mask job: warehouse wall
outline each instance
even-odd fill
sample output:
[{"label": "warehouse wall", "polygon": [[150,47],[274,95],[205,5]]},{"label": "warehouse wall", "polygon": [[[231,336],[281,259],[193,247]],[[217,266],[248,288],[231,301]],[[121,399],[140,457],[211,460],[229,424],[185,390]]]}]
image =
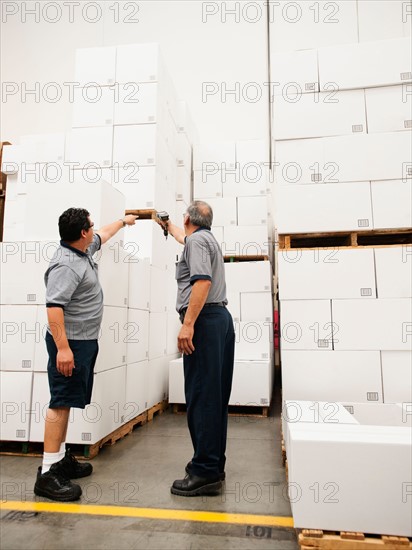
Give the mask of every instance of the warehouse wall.
[{"label": "warehouse wall", "polygon": [[[3,82],[16,83],[8,85],[13,94],[3,98],[1,134],[3,140],[16,141],[20,135],[52,132],[70,128],[72,106],[69,100],[69,88],[62,83],[74,81],[75,52],[76,48],[147,42],[159,42],[180,98],[187,101],[198,128],[201,139],[268,139],[268,87],[263,84],[268,81],[266,16],[263,2],[259,4],[260,10],[230,15],[229,11],[235,2],[162,1],[126,2],[90,2],[83,0],[69,9],[70,2],[2,2],[2,44],[1,65]],[[49,82],[57,82],[62,88],[62,99],[54,103],[46,99],[54,99],[55,87],[46,87]],[[37,81],[40,98],[30,94],[22,103],[21,91],[34,88]],[[209,85],[214,94],[202,98],[202,89],[205,82],[214,83]],[[237,94],[225,95],[225,90],[234,90],[237,85]],[[248,88],[247,83],[257,83]]]}]

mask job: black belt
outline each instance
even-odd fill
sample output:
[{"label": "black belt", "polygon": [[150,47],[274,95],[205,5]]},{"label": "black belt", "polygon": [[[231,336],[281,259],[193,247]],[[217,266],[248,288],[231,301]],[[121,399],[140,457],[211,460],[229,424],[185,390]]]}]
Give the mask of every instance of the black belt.
[{"label": "black belt", "polygon": [[[217,306],[220,307],[226,307],[226,303],[224,302],[218,302],[214,303],[205,303],[203,307]],[[179,312],[179,317],[181,322],[183,323],[188,307],[183,307]]]}]

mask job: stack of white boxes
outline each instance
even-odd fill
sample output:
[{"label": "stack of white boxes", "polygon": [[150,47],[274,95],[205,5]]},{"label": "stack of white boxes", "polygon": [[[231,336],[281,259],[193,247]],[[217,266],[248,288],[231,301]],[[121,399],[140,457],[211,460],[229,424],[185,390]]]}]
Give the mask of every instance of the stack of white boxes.
[{"label": "stack of white boxes", "polygon": [[[19,404],[5,409],[9,416],[7,433],[2,432],[2,440],[42,441],[45,411],[49,400],[44,332],[47,324],[43,276],[59,240],[57,221],[62,211],[71,206],[83,207],[90,211],[96,229],[124,216],[125,210],[153,208],[170,212],[172,218],[191,200],[192,142],[196,135],[186,104],[178,101],[156,44],[141,44],[114,48],[94,48],[77,51],[76,79],[83,86],[74,90],[73,129],[68,135],[25,136],[19,145],[6,146],[1,169],[8,177],[2,268],[7,283],[2,292],[2,369],[17,372],[2,372],[2,402]],[[172,240],[166,241],[160,227],[151,220],[140,220],[133,226],[120,231],[94,258],[99,265],[99,275],[104,294],[104,310],[92,402],[84,411],[77,410],[72,413],[67,442],[91,444],[168,396],[168,364],[177,354],[178,317],[174,309],[176,292],[174,265],[179,246]],[[27,396],[13,400],[11,388],[17,384],[12,375],[20,376],[27,387]],[[190,176],[182,179],[178,193],[177,172],[180,167]],[[35,326],[36,332],[27,334],[29,321]],[[26,261],[31,279],[24,275]],[[32,247],[37,254],[29,256]],[[23,337],[25,346],[18,345]]]},{"label": "stack of white boxes", "polygon": [[[299,527],[411,535],[410,520],[406,520],[401,497],[395,502],[388,487],[382,490],[383,498],[380,502],[364,483],[370,472],[357,467],[377,456],[377,444],[382,445],[378,454],[404,448],[406,464],[408,459],[405,422],[398,418],[392,425],[392,412],[397,403],[411,403],[412,326],[411,311],[412,249],[410,245],[353,248],[323,248],[280,250],[277,256],[280,309],[283,399],[296,405],[299,414],[293,419],[283,419],[290,485],[303,490],[298,498],[290,492],[295,525]],[[274,20],[271,30],[271,78],[273,82],[272,127],[275,179],[276,228],[279,234],[322,233],[410,228],[412,220],[411,47],[410,32],[411,2],[380,2],[360,0],[310,6],[303,2],[295,5],[303,13],[295,14],[286,1],[279,4],[287,16]],[[374,518],[362,516],[362,521],[356,522],[350,512],[355,491],[348,480],[357,468],[360,473],[359,489],[365,499],[364,511],[373,502]],[[321,498],[314,502],[339,502],[339,515],[335,506],[313,505],[313,482],[318,481],[321,491],[329,489],[321,482],[327,478],[338,483],[341,497],[336,501]],[[344,420],[328,420],[312,419],[323,403],[343,411]],[[342,446],[343,464],[329,457],[322,443],[327,438]],[[377,519],[386,514],[388,502],[399,510],[399,523]],[[355,441],[365,441],[362,457],[357,445],[355,465],[348,466],[347,460]],[[393,487],[399,480],[387,461],[385,477]],[[386,425],[397,431],[389,442]]]},{"label": "stack of white boxes", "polygon": [[[213,222],[212,231],[220,245],[224,256],[239,257],[267,256],[271,260],[273,223],[271,213],[271,197],[268,191],[269,184],[268,155],[264,141],[253,141],[202,143],[194,149],[194,198],[206,201],[213,208]],[[273,306],[272,285],[273,273],[271,261],[260,261],[236,261],[225,264],[228,307],[235,321],[236,338],[234,375],[230,405],[270,406],[273,384]],[[183,360],[171,361],[169,379],[169,398],[171,403],[185,403],[183,376]]]}]

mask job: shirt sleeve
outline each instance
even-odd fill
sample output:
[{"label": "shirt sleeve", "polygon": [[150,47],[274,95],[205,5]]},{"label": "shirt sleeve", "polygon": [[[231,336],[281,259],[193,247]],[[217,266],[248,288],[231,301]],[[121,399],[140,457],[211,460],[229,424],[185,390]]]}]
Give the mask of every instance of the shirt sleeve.
[{"label": "shirt sleeve", "polygon": [[80,278],[69,266],[61,265],[51,269],[48,275],[46,289],[46,307],[59,307],[64,308],[70,301],[74,292],[80,283]]},{"label": "shirt sleeve", "polygon": [[208,245],[206,242],[196,240],[188,239],[186,243],[186,254],[187,264],[189,268],[190,276],[190,284],[194,284],[198,280],[205,280],[212,281],[212,274],[211,257]]},{"label": "shirt sleeve", "polygon": [[88,254],[89,252],[92,257],[97,251],[99,251],[101,247],[101,239],[99,234],[95,233],[93,239],[92,243],[89,246],[87,250]]}]

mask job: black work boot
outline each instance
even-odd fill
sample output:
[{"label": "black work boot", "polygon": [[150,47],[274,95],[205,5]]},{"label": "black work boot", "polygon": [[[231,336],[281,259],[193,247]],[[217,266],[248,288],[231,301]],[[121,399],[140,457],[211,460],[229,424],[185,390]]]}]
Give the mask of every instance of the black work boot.
[{"label": "black work boot", "polygon": [[86,477],[92,474],[93,468],[91,464],[86,462],[84,463],[79,462],[70,452],[70,449],[67,449],[64,458],[59,461],[52,466],[56,467],[63,477],[70,479],[76,479]]},{"label": "black work boot", "polygon": [[[186,473],[189,474],[190,474],[192,466],[192,461],[188,462],[185,468]],[[224,481],[226,476],[225,472],[224,471],[219,473],[220,479],[222,481]]]},{"label": "black work boot", "polygon": [[54,468],[55,464],[53,464],[48,472],[41,473],[42,468],[41,465],[38,469],[36,482],[34,488],[34,492],[36,495],[48,498],[52,500],[61,501],[65,502],[78,500],[81,497],[82,491],[80,486],[72,483],[69,479],[64,477]]},{"label": "black work boot", "polygon": [[206,478],[200,477],[190,473],[188,473],[183,480],[175,480],[171,488],[171,493],[180,496],[187,496],[218,495],[222,486],[222,482],[217,474],[217,477]]}]

